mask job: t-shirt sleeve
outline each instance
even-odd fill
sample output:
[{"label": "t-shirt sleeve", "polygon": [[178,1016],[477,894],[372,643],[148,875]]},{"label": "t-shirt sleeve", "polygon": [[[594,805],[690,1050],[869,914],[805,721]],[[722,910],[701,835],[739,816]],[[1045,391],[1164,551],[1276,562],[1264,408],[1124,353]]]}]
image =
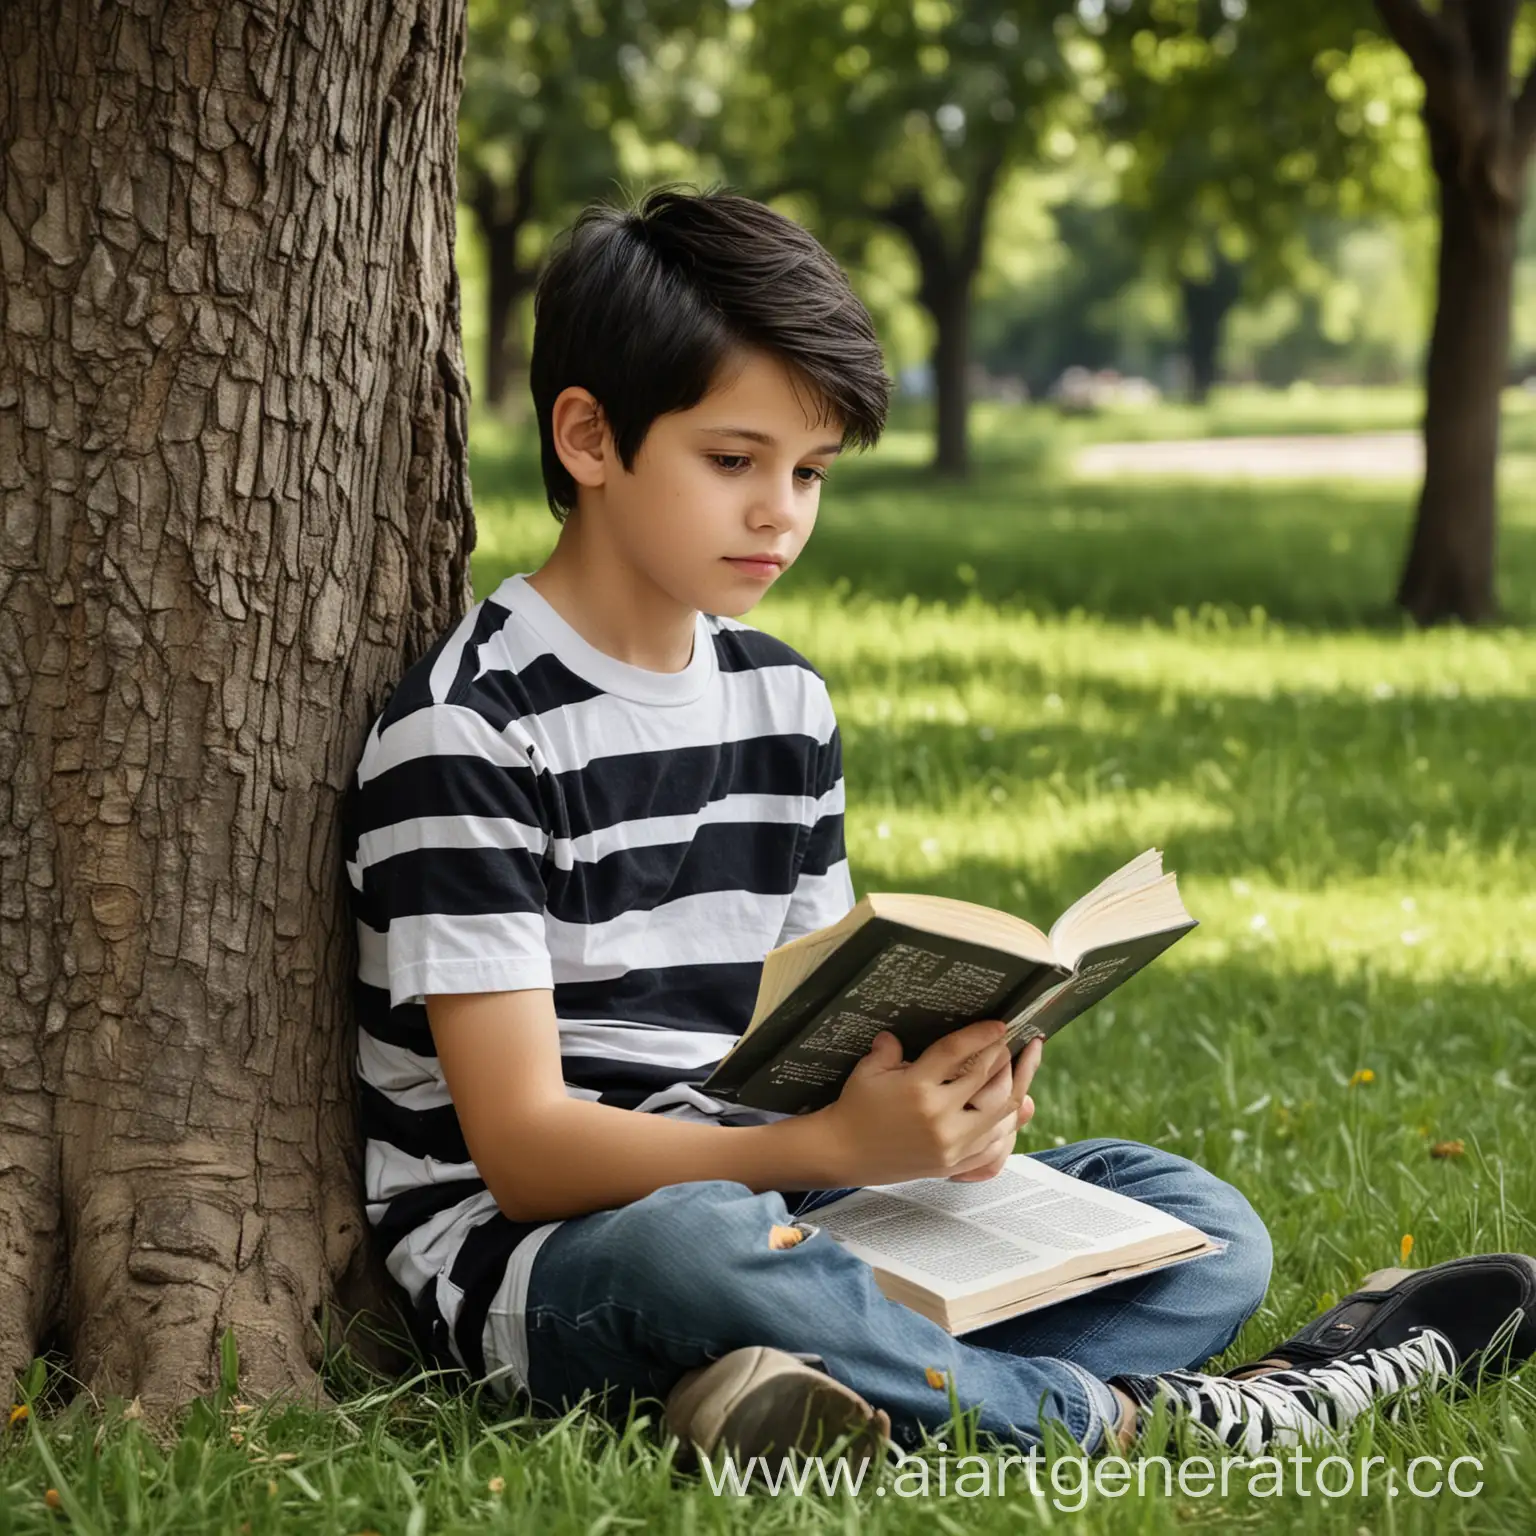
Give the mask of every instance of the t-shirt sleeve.
[{"label": "t-shirt sleeve", "polygon": [[375,728],[363,752],[354,791],[347,873],[358,896],[362,974],[389,991],[392,1009],[432,994],[552,988],[552,968],[546,942],[544,860],[550,833],[534,757],[512,732],[498,731],[477,709],[436,701]]},{"label": "t-shirt sleeve", "polygon": [[854,894],[845,843],[844,815],[845,799],[840,731],[833,719],[828,733],[816,751],[805,848],[786,918],[776,943],[781,945],[830,925],[846,914],[854,904]]}]

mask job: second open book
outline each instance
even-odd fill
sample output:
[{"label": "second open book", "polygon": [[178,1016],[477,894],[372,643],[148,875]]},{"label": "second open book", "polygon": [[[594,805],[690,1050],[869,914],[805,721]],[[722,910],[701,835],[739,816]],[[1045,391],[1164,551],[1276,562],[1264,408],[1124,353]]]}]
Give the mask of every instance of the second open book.
[{"label": "second open book", "polygon": [[955,1335],[1053,1304],[1123,1279],[1221,1251],[1223,1244],[1155,1207],[1065,1175],[1031,1157],[1014,1154],[995,1178],[971,1184],[932,1178],[861,1189],[806,1214],[796,1225],[823,1231],[873,1267],[876,1283],[885,1295],[916,1310]]}]

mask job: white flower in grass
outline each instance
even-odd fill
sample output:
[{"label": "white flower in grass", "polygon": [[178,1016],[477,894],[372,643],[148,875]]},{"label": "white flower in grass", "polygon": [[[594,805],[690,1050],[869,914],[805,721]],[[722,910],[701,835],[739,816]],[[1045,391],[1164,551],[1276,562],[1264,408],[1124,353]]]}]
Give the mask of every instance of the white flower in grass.
[{"label": "white flower in grass", "polygon": [[936,858],[940,854],[941,846],[937,838],[930,837],[922,840],[920,847],[921,853],[930,858]]},{"label": "white flower in grass", "polygon": [[886,840],[890,838],[891,834],[891,829],[888,823],[882,821],[878,823],[875,830],[877,838],[881,840]]},{"label": "white flower in grass", "polygon": [[1402,898],[1401,905],[1401,910],[1406,913],[1412,913],[1416,911],[1417,904],[1415,898],[1410,896]]},{"label": "white flower in grass", "polygon": [[1059,694],[1053,692],[1046,695],[1043,702],[1046,709],[1053,711],[1060,710],[1063,706],[1063,700]]},{"label": "white flower in grass", "polygon": [[1415,946],[1424,938],[1425,931],[1418,929],[1409,929],[1401,932],[1399,941],[1406,946]]},{"label": "white flower in grass", "polygon": [[1261,932],[1268,927],[1268,921],[1267,916],[1263,913],[1255,913],[1250,920],[1250,928],[1255,932]]},{"label": "white flower in grass", "polygon": [[1397,691],[1389,682],[1379,681],[1372,687],[1372,695],[1375,699],[1382,700],[1392,699]]}]

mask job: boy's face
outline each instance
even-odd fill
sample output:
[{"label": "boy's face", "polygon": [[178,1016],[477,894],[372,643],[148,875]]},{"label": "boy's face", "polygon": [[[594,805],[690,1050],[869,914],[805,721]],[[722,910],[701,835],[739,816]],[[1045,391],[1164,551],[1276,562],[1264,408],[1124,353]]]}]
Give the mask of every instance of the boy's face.
[{"label": "boy's face", "polygon": [[594,494],[583,497],[582,515],[597,523],[625,562],[677,602],[692,609],[734,617],[749,611],[799,554],[815,523],[822,479],[840,449],[841,425],[824,421],[809,387],[772,354],[743,352],[723,369],[713,388],[691,409],[662,415],[652,423],[629,473],[624,470],[605,432],[600,481],[578,477]]}]

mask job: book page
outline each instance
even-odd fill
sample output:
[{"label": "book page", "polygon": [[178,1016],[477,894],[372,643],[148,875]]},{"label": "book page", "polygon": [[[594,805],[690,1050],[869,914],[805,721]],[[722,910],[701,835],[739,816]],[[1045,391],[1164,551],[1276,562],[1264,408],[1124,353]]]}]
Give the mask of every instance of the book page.
[{"label": "book page", "polygon": [[808,978],[847,938],[850,930],[840,923],[770,952],[766,958],[752,1018],[742,1038]]},{"label": "book page", "polygon": [[1107,877],[1066,909],[1053,924],[1049,936],[1059,959],[1060,947],[1057,941],[1065,937],[1087,912],[1121,891],[1137,888],[1162,877],[1163,873],[1161,850],[1155,848],[1147,850]]},{"label": "book page", "polygon": [[1054,1267],[1067,1258],[1115,1249],[1154,1235],[1187,1232],[1193,1244],[1201,1235],[1193,1228],[1157,1208],[1060,1173],[1022,1154],[1014,1154],[995,1179],[967,1185],[936,1178],[870,1187],[814,1211],[806,1217],[870,1262],[952,1297]]},{"label": "book page", "polygon": [[1084,953],[1145,936],[1195,926],[1178,892],[1176,874],[1170,871],[1147,884],[1112,891],[1053,929],[1053,942],[1059,963],[1074,968]]}]

